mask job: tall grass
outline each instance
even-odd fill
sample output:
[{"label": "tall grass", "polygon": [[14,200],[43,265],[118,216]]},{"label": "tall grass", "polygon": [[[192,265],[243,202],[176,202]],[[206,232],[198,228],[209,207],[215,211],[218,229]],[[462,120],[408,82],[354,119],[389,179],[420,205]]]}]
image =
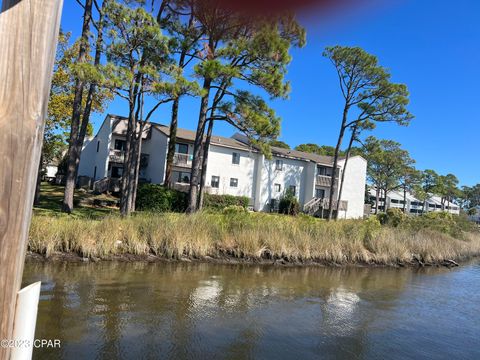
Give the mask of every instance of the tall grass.
[{"label": "tall grass", "polygon": [[275,259],[297,262],[317,262],[342,264],[365,263],[386,264],[391,265],[411,262],[416,259],[428,263],[440,262],[447,259],[455,260],[480,255],[480,233],[466,232],[457,237],[427,228],[381,226],[375,218],[367,220],[347,220],[329,222],[304,216],[295,217],[257,213],[210,214],[202,213],[191,215],[165,213],[161,214],[142,214],[126,218],[110,216],[101,220],[60,217],[35,216],[31,222],[29,250],[47,256],[57,252],[73,252],[85,257],[106,259],[112,256],[125,254],[142,255],[152,254],[168,259],[211,257],[215,258],[232,257],[250,260]]}]

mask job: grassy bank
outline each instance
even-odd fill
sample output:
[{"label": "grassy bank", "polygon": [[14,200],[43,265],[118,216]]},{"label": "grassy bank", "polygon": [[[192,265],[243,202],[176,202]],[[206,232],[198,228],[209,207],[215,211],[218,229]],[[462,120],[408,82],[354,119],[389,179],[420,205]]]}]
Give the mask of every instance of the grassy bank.
[{"label": "grassy bank", "polygon": [[480,233],[474,230],[466,231],[454,220],[447,222],[430,219],[420,220],[416,219],[408,220],[394,226],[380,224],[377,219],[329,222],[304,216],[294,217],[257,213],[220,214],[202,213],[191,216],[170,213],[154,214],[138,214],[127,219],[112,215],[99,219],[45,216],[39,215],[33,217],[29,245],[30,251],[49,257],[58,252],[77,254],[82,257],[107,259],[120,255],[132,255],[139,256],[154,255],[159,258],[174,259],[188,258],[193,259],[230,259],[255,262],[262,261],[268,262],[279,261],[285,263],[369,264],[388,265],[411,264],[441,264],[446,260],[459,260],[480,255]]}]

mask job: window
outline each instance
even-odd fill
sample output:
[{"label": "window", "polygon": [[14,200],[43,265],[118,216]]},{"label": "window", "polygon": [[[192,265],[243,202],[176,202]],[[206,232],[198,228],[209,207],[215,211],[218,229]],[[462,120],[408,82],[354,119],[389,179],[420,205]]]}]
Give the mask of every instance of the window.
[{"label": "window", "polygon": [[111,177],[114,178],[118,178],[122,177],[123,173],[123,167],[113,166],[112,165],[111,172]]},{"label": "window", "polygon": [[290,185],[288,190],[289,190],[290,193],[294,196],[296,196],[296,186],[294,185]]},{"label": "window", "polygon": [[238,179],[236,178],[230,178],[230,187],[238,187]]},{"label": "window", "polygon": [[115,140],[114,149],[117,150],[125,151],[126,147],[126,141],[124,140],[117,139]]},{"label": "window", "polygon": [[232,164],[236,164],[236,165],[240,164],[240,154],[238,153],[233,152],[232,155]]},{"label": "window", "polygon": [[177,143],[176,145],[175,143],[175,152],[178,153],[184,154],[188,154],[188,144],[181,143]]},{"label": "window", "polygon": [[317,165],[317,175],[326,176],[331,176],[332,174],[332,168],[327,167],[323,166]]},{"label": "window", "polygon": [[318,187],[315,191],[315,197],[318,198],[325,198],[325,190],[323,189],[319,189]]},{"label": "window", "polygon": [[282,171],[283,169],[283,161],[281,160],[276,160],[276,164],[275,169],[279,171]]},{"label": "window", "polygon": [[276,193],[282,192],[281,191],[281,185],[279,184],[274,184],[274,189]]},{"label": "window", "polygon": [[220,179],[219,176],[212,176],[211,181],[211,187],[214,188],[219,188],[219,183]]},{"label": "window", "polygon": [[180,183],[190,183],[190,173],[188,172],[174,171],[172,175],[172,178],[175,182]]},{"label": "window", "polygon": [[98,154],[99,150],[100,141],[97,141],[97,146],[96,151]]}]

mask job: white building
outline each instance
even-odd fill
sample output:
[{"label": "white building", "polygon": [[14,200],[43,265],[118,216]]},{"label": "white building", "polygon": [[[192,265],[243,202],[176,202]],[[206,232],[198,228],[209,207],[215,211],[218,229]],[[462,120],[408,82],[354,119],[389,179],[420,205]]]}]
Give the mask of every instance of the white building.
[{"label": "white building", "polygon": [[[270,211],[276,207],[281,196],[289,189],[293,192],[301,204],[309,213],[321,215],[328,206],[330,179],[333,169],[333,158],[287,149],[272,147],[272,158],[268,159],[257,149],[250,144],[245,136],[236,133],[230,138],[212,135],[209,151],[206,179],[206,191],[213,194],[226,194],[249,197],[251,208],[257,211]],[[108,115],[94,138],[87,142],[82,153],[78,176],[87,176],[97,181],[107,178],[120,178],[123,171],[123,152],[125,148],[126,119],[118,116]],[[165,178],[166,160],[169,137],[169,127],[161,124],[151,123],[146,125],[142,143],[140,178],[148,182],[162,184]],[[337,203],[338,189],[335,195],[335,206],[339,205],[339,218],[363,218],[367,160],[355,155],[349,160],[340,204]],[[194,131],[178,128],[172,180],[177,188],[188,188],[193,155]],[[341,159],[337,171],[337,176],[342,174],[344,163]]]},{"label": "white building", "polygon": [[[460,214],[460,208],[458,205],[448,201],[445,201],[442,207],[442,199],[438,196],[434,195],[430,195],[426,202],[416,199],[413,195],[407,192],[406,195],[406,205],[404,199],[403,191],[392,191],[387,194],[386,200],[383,192],[380,192],[378,208],[378,212],[382,212],[389,208],[398,208],[403,210],[405,204],[406,214],[419,215],[426,212],[439,212],[444,211],[458,215]],[[369,188],[369,198],[371,205],[372,203],[371,212],[375,214],[376,204],[376,192],[375,188]]]}]

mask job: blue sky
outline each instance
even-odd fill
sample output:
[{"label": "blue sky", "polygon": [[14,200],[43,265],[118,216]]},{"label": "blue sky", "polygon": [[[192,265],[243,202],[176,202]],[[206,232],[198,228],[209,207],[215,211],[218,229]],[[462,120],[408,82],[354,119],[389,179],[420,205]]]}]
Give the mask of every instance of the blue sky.
[{"label": "blue sky", "polygon": [[[407,84],[411,95],[410,111],[416,116],[409,127],[401,127],[391,124],[380,124],[371,134],[377,137],[393,139],[401,143],[416,160],[418,169],[431,168],[442,174],[455,173],[463,186],[480,183],[480,153],[479,149],[480,123],[478,108],[480,101],[480,28],[477,23],[480,12],[480,0],[458,0],[454,2],[443,0],[377,0],[364,2],[351,11],[339,11],[322,16],[314,11],[300,15],[300,20],[307,30],[307,44],[305,48],[292,51],[293,58],[288,75],[292,88],[289,100],[272,102],[272,106],[282,119],[282,133],[280,139],[292,146],[308,142],[320,144],[333,145],[336,140],[342,108],[342,100],[335,71],[330,62],[320,56],[324,47],[330,45],[359,46],[378,57],[381,64],[390,69],[393,81]],[[182,102],[179,115],[180,126],[194,130],[198,116],[199,99],[188,99]],[[62,28],[75,34],[80,30],[80,9],[74,0],[66,0],[62,22]],[[109,105],[107,112],[125,115],[127,108],[125,101],[119,98]],[[170,109],[167,105],[158,111],[153,121],[164,123],[169,123]],[[215,133],[228,136],[235,130],[230,127],[218,124]],[[94,114],[93,118],[96,130],[106,114]]]}]

